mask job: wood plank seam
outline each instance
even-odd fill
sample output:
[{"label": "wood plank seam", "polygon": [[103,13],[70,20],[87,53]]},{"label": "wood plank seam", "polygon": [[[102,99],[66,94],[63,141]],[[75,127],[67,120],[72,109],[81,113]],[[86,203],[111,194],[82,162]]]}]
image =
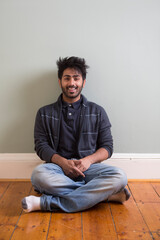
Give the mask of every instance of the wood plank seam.
[{"label": "wood plank seam", "polygon": [[0,197],[0,201],[1,200],[9,187],[11,183],[9,183]]},{"label": "wood plank seam", "polygon": [[139,207],[134,197],[134,195],[133,195],[131,190],[129,186],[128,186],[131,193],[134,201],[137,207],[138,211],[139,211],[142,218],[145,224],[148,229],[148,231],[152,239],[154,240],[154,238],[150,229],[149,228],[149,227],[141,211],[139,208]]},{"label": "wood plank seam", "polygon": [[109,201],[108,203],[109,207],[112,218],[113,223],[115,231],[118,237],[118,232],[116,228],[116,226],[113,215]]},{"label": "wood plank seam", "polygon": [[22,209],[19,216],[19,217],[16,223],[10,238],[11,240],[15,231],[18,226],[18,223],[22,215],[23,211]]},{"label": "wood plank seam", "polygon": [[146,225],[148,229],[148,231],[152,239],[154,240],[154,236],[153,238],[152,232],[149,227],[140,209],[139,208],[138,204],[136,203],[138,202],[135,202],[138,210],[139,210],[140,213],[142,217],[144,222]]},{"label": "wood plank seam", "polygon": [[81,211],[81,227],[82,239],[83,240],[83,216]]},{"label": "wood plank seam", "polygon": [[[23,212],[23,208],[20,213],[19,217],[16,223],[12,233],[10,239],[12,239],[12,237],[15,231],[18,226],[18,224]],[[32,185],[29,191],[28,195],[30,195],[30,194],[32,190]]]},{"label": "wood plank seam", "polygon": [[48,239],[49,231],[51,224],[51,219],[53,212],[50,213],[50,218],[49,222],[48,227],[46,238],[46,240]]},{"label": "wood plank seam", "polygon": [[153,185],[151,184],[154,190],[158,196],[159,198],[160,196],[159,194]]}]

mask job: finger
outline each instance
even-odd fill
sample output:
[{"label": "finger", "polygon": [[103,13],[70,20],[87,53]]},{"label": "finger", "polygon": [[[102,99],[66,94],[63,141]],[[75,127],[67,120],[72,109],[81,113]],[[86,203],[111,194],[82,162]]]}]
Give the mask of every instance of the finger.
[{"label": "finger", "polygon": [[81,161],[79,160],[73,160],[73,162],[74,162],[76,166],[81,164]]},{"label": "finger", "polygon": [[85,177],[84,173],[80,170],[77,168],[75,168],[75,169],[79,176],[80,175],[82,176]]}]

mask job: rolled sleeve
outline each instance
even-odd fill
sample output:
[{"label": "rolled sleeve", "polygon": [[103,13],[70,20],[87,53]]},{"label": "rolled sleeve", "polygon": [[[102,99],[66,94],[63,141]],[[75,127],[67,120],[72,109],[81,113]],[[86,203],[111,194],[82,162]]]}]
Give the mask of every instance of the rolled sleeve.
[{"label": "rolled sleeve", "polygon": [[40,110],[39,110],[36,116],[34,131],[34,138],[35,146],[35,150],[38,156],[43,160],[47,162],[51,162],[51,159],[53,155],[57,153],[55,149],[54,148],[54,144],[53,142],[51,147],[51,145],[49,135],[47,132],[47,130],[45,128],[45,124],[41,117]]},{"label": "rolled sleeve", "polygon": [[104,109],[102,108],[101,107],[100,121],[98,135],[98,140],[97,142],[98,148],[104,148],[108,151],[109,157],[109,159],[112,155],[113,151],[113,140],[111,132],[111,124],[107,115]]}]

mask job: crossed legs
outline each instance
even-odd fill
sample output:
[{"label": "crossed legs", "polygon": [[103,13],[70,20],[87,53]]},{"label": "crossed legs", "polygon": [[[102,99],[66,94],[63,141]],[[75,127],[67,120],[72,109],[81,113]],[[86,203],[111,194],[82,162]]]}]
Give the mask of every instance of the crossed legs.
[{"label": "crossed legs", "polygon": [[125,187],[127,183],[127,178],[125,173],[121,169],[101,163],[92,164],[89,169],[84,172],[85,177],[79,177],[73,180],[66,176],[63,171],[62,168],[55,164],[51,163],[47,163],[38,166],[34,169],[31,180],[33,185],[36,190],[43,194],[41,197],[37,197],[31,196],[27,197],[22,200],[22,206],[24,210],[29,211],[39,210],[48,211],[53,211],[57,209],[61,209],[66,212],[76,212],[84,210],[90,208],[100,202],[105,200],[112,201],[117,201],[122,202],[128,199],[130,195]]}]

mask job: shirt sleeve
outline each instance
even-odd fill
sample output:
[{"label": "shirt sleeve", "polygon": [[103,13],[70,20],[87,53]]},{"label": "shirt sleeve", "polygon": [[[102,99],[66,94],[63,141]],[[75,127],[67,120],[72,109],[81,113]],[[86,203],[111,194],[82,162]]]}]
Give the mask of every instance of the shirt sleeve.
[{"label": "shirt sleeve", "polygon": [[34,138],[35,146],[35,150],[38,156],[43,160],[47,162],[51,162],[51,159],[53,155],[57,153],[54,147],[54,143],[51,144],[50,141],[49,134],[47,133],[44,121],[41,116],[40,111],[41,110],[39,110],[36,116],[34,131]]},{"label": "shirt sleeve", "polygon": [[109,155],[109,159],[110,158],[113,152],[113,140],[111,132],[111,125],[108,117],[107,114],[103,108],[101,106],[100,121],[98,134],[97,147],[100,148],[104,148],[108,151]]}]

